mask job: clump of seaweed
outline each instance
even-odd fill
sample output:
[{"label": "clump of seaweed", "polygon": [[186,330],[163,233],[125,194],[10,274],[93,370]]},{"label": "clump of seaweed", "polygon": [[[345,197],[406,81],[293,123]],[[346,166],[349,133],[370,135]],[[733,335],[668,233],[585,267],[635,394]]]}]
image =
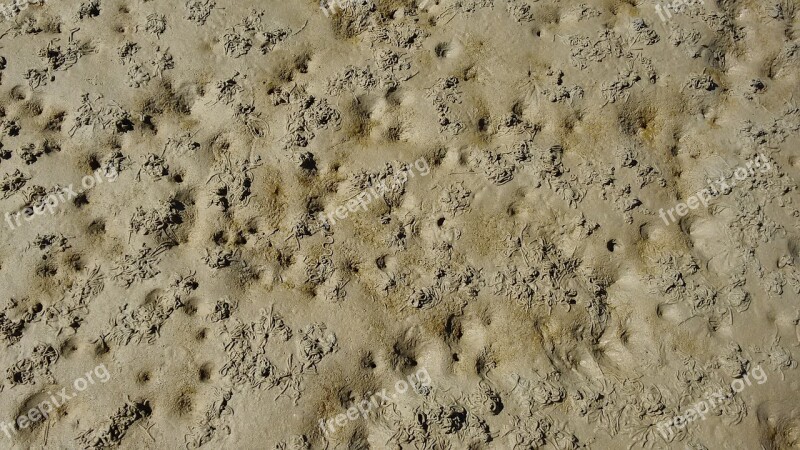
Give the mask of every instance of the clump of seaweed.
[{"label": "clump of seaweed", "polygon": [[31,384],[41,381],[48,383],[52,383],[55,381],[52,376],[50,368],[59,358],[59,352],[51,346],[46,344],[38,344],[33,349],[30,356],[19,360],[6,370],[6,380],[13,386]]},{"label": "clump of seaweed", "polygon": [[161,255],[173,245],[170,241],[169,243],[163,243],[155,248],[149,248],[143,244],[141,249],[134,254],[126,254],[114,269],[112,269],[112,278],[127,288],[137,282],[149,279],[161,272],[157,267]]},{"label": "clump of seaweed", "polygon": [[310,95],[306,95],[299,98],[297,102],[292,104],[293,110],[289,115],[286,128],[288,133],[284,140],[284,149],[288,150],[297,147],[307,147],[311,141],[316,137],[316,131],[327,129],[330,127],[338,129],[341,125],[341,116],[339,111],[330,106],[327,100],[323,98],[319,99]]},{"label": "clump of seaweed", "polygon": [[11,174],[6,173],[6,174],[0,183],[0,191],[3,195],[2,199],[7,199],[24,187],[27,182],[30,178],[22,173],[18,168]]},{"label": "clump of seaweed", "polygon": [[196,25],[201,26],[205,24],[212,11],[213,11],[216,5],[215,0],[188,0],[185,4],[186,12],[186,19],[196,23]]},{"label": "clump of seaweed", "polygon": [[185,207],[181,202],[174,198],[170,199],[163,201],[155,208],[146,210],[141,207],[138,207],[129,222],[131,233],[140,233],[144,235],[152,234],[169,238],[174,242],[178,241],[174,234],[174,228],[183,222],[181,214]]},{"label": "clump of seaweed", "polygon": [[135,424],[146,419],[153,413],[148,401],[128,401],[97,428],[90,428],[79,435],[76,439],[84,448],[98,450],[118,447],[129,429]]},{"label": "clump of seaweed", "polygon": [[217,395],[221,398],[213,403],[205,412],[204,416],[199,425],[191,428],[191,433],[185,436],[185,440],[187,448],[199,448],[206,444],[219,435],[229,435],[231,431],[228,423],[234,412],[229,403],[233,395],[232,390],[226,390]]}]

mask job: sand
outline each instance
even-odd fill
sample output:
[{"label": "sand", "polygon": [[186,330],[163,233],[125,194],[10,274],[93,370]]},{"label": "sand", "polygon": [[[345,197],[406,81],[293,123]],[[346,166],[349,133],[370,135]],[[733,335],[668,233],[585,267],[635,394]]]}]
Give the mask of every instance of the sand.
[{"label": "sand", "polygon": [[0,7],[0,347],[0,449],[85,449],[781,449],[800,448],[800,206],[796,181],[800,175],[798,84],[800,73],[800,5],[795,1],[493,0],[281,1],[47,0]]}]

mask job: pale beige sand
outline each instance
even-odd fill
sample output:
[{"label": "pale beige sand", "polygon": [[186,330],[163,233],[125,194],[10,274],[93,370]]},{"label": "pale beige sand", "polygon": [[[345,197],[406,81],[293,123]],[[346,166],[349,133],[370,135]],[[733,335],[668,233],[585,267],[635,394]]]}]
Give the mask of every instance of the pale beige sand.
[{"label": "pale beige sand", "polygon": [[[800,174],[798,87],[800,60],[798,1],[707,0],[664,15],[666,2],[525,0],[354,1],[325,15],[314,1],[53,1],[28,5],[0,24],[0,214],[0,336],[4,376],[0,390],[0,448],[423,449],[800,449],[800,353],[800,214],[796,181]],[[696,193],[738,173],[741,179],[704,205]],[[694,406],[708,411],[669,428],[656,428]],[[15,213],[47,201],[29,221]],[[45,417],[33,417],[50,402],[62,403]],[[417,388],[397,392],[398,381],[411,379]],[[80,193],[82,178],[94,174],[93,186]],[[712,393],[733,391],[742,391],[722,401]]]}]

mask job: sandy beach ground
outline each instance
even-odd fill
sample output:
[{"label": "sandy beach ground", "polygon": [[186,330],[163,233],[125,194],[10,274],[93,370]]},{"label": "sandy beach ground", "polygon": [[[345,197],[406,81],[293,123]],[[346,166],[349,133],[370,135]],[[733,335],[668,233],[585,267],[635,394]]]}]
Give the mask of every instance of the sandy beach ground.
[{"label": "sandy beach ground", "polygon": [[558,449],[784,450],[800,447],[800,209],[797,182],[800,172],[800,4],[795,0],[342,0],[338,2],[222,0],[22,0],[0,4],[0,393],[0,449]]}]

